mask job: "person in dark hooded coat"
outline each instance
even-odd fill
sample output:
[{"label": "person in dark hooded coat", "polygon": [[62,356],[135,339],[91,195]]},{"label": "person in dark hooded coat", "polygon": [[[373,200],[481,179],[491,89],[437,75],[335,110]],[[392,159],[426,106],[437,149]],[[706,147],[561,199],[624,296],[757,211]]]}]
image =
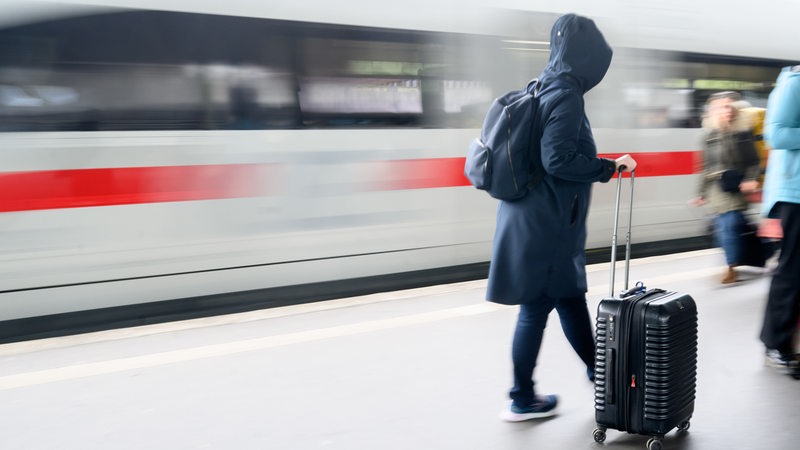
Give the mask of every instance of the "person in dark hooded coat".
[{"label": "person in dark hooded coat", "polygon": [[549,63],[540,76],[539,127],[542,164],[546,173],[543,180],[520,200],[500,202],[487,287],[487,300],[503,304],[521,305],[512,346],[514,385],[510,391],[511,405],[500,414],[505,421],[518,421],[553,415],[557,404],[556,395],[537,396],[534,390],[533,373],[548,315],[555,308],[559,315],[563,330],[570,343],[587,367],[587,374],[592,380],[594,371],[594,336],[585,296],[587,289],[585,266],[586,221],[593,182],[607,182],[618,169],[632,171],[637,164],[628,154],[615,160],[598,158],[589,122],[584,110],[584,95],[601,81],[610,66],[612,51],[592,19],[568,13],[556,21],[551,32]]}]

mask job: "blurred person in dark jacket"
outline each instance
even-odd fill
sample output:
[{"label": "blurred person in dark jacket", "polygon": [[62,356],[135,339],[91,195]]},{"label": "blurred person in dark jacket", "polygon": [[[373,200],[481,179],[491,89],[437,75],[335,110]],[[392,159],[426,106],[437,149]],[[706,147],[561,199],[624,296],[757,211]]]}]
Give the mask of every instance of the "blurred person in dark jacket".
[{"label": "blurred person in dark jacket", "polygon": [[760,174],[760,161],[755,145],[751,119],[736,106],[741,96],[732,90],[712,94],[707,101],[707,112],[703,125],[707,129],[703,142],[703,167],[697,190],[697,197],[690,202],[696,206],[705,205],[714,215],[714,235],[716,243],[724,249],[727,268],[721,279],[722,284],[733,283],[738,279],[734,268],[744,262],[743,234],[746,226],[746,219],[743,213],[748,209],[748,202],[744,194],[758,190],[758,178]]},{"label": "blurred person in dark jacket", "polygon": [[799,363],[792,344],[800,309],[800,66],[783,68],[769,97],[765,121],[765,138],[771,149],[768,161],[763,191],[762,213],[768,217],[780,219],[783,232],[778,263],[771,282],[760,337],[766,348],[766,358],[767,364],[800,379]]},{"label": "blurred person in dark jacket", "polygon": [[551,31],[550,61],[540,76],[539,126],[541,161],[546,173],[543,180],[520,200],[500,202],[487,290],[487,301],[520,306],[512,347],[512,355],[514,384],[509,393],[511,404],[501,412],[501,418],[508,421],[520,421],[555,415],[558,400],[556,395],[536,395],[533,376],[548,316],[553,309],[557,310],[565,336],[585,365],[590,381],[594,374],[594,336],[586,299],[587,284],[585,266],[586,223],[593,182],[608,182],[618,169],[632,171],[636,166],[635,160],[627,154],[615,160],[598,158],[590,125],[584,109],[584,95],[604,78],[611,62],[612,50],[592,20],[571,13],[558,18]]}]

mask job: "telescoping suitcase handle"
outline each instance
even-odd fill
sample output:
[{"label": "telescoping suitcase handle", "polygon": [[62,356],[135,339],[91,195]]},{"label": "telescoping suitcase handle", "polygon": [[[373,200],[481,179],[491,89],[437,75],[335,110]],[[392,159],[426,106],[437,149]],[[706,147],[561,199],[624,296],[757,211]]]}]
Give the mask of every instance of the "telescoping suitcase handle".
[{"label": "telescoping suitcase handle", "polygon": [[[625,266],[624,277],[624,288],[621,296],[625,297],[631,294],[640,292],[645,290],[643,284],[639,283],[632,289],[629,289],[630,255],[631,251],[631,235],[633,208],[633,199],[635,171],[630,171],[630,192],[626,238]],[[614,297],[615,274],[616,268],[617,236],[619,221],[622,175],[625,166],[621,166],[618,171],[618,180],[616,190],[616,196],[611,248],[611,264],[609,292],[610,297]]]}]

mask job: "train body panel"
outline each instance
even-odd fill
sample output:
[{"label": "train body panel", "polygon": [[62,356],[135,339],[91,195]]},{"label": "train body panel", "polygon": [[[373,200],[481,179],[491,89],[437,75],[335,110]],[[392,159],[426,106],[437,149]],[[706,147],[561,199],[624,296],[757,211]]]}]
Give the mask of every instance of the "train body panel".
[{"label": "train body panel", "polygon": [[[115,182],[113,171],[100,187],[96,196],[65,186],[59,197],[91,197],[97,206],[23,210],[0,213],[1,241],[6,251],[0,259],[0,290],[12,306],[0,313],[8,319],[40,314],[38,303],[52,301],[54,287],[63,286],[58,312],[152,301],[426,269],[488,261],[496,201],[460,181],[431,188],[415,187],[444,174],[402,171],[404,161],[435,167],[438,161],[463,158],[460,146],[476,134],[477,130],[312,130],[308,131],[166,132],[73,134],[41,133],[0,135],[5,150],[2,165],[21,173],[51,172],[53,179],[100,168],[211,167],[238,165],[268,165],[274,169],[247,174],[255,184],[270,186],[262,196],[184,201],[147,201],[131,204],[113,204],[117,197],[103,199],[104,189]],[[684,202],[666,202],[678,186],[693,186],[694,175],[641,178],[643,198],[635,221],[640,242],[684,237],[703,232]],[[599,146],[623,141],[646,150],[664,149],[670,152],[685,148],[689,141],[671,142],[656,131],[640,133],[597,130]],[[590,223],[589,247],[604,247],[610,230],[600,224],[611,223],[608,186],[597,185]],[[109,294],[109,285],[120,285],[123,293]],[[65,140],[70,143],[69,157],[62,158]],[[44,300],[16,301],[22,297],[39,298]],[[142,285],[144,289],[129,290],[131,284]],[[205,279],[204,283],[188,281],[198,277]],[[663,217],[673,217],[666,225]]]},{"label": "train body panel", "polygon": [[[461,2],[453,14],[419,14],[414,2],[394,5],[399,14],[379,14],[340,2],[284,3],[229,2],[222,7],[212,2],[112,1],[3,2],[0,9],[0,104],[0,323],[178,300],[483,264],[489,261],[497,202],[469,185],[462,172],[467,143],[479,134],[481,118],[493,97],[524,84],[546,65],[549,30],[559,11],[503,10],[481,1]],[[643,31],[621,38],[626,28],[611,10],[597,18],[611,42],[621,42],[605,81],[587,95],[587,106],[599,152],[608,157],[631,152],[640,163],[633,229],[637,244],[696,238],[707,234],[704,212],[686,206],[694,191],[702,131],[698,121],[705,95],[728,86],[720,78],[744,89],[753,106],[761,106],[783,61],[739,53],[716,56],[684,52],[691,43],[680,37],[666,52],[659,35]],[[614,194],[608,184],[596,184],[590,209],[587,247],[591,252],[608,246]],[[434,7],[451,10],[456,2],[442,2]]]}]

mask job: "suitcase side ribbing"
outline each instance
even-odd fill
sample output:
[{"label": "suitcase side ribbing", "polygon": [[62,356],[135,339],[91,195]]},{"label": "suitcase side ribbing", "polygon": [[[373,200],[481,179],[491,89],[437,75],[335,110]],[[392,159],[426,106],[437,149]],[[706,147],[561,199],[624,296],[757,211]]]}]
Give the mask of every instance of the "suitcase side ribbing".
[{"label": "suitcase side ribbing", "polygon": [[690,417],[693,411],[696,392],[697,360],[697,333],[698,327],[696,310],[683,315],[683,319],[674,324],[670,321],[648,320],[644,331],[644,378],[643,427],[646,432],[663,434]]}]

